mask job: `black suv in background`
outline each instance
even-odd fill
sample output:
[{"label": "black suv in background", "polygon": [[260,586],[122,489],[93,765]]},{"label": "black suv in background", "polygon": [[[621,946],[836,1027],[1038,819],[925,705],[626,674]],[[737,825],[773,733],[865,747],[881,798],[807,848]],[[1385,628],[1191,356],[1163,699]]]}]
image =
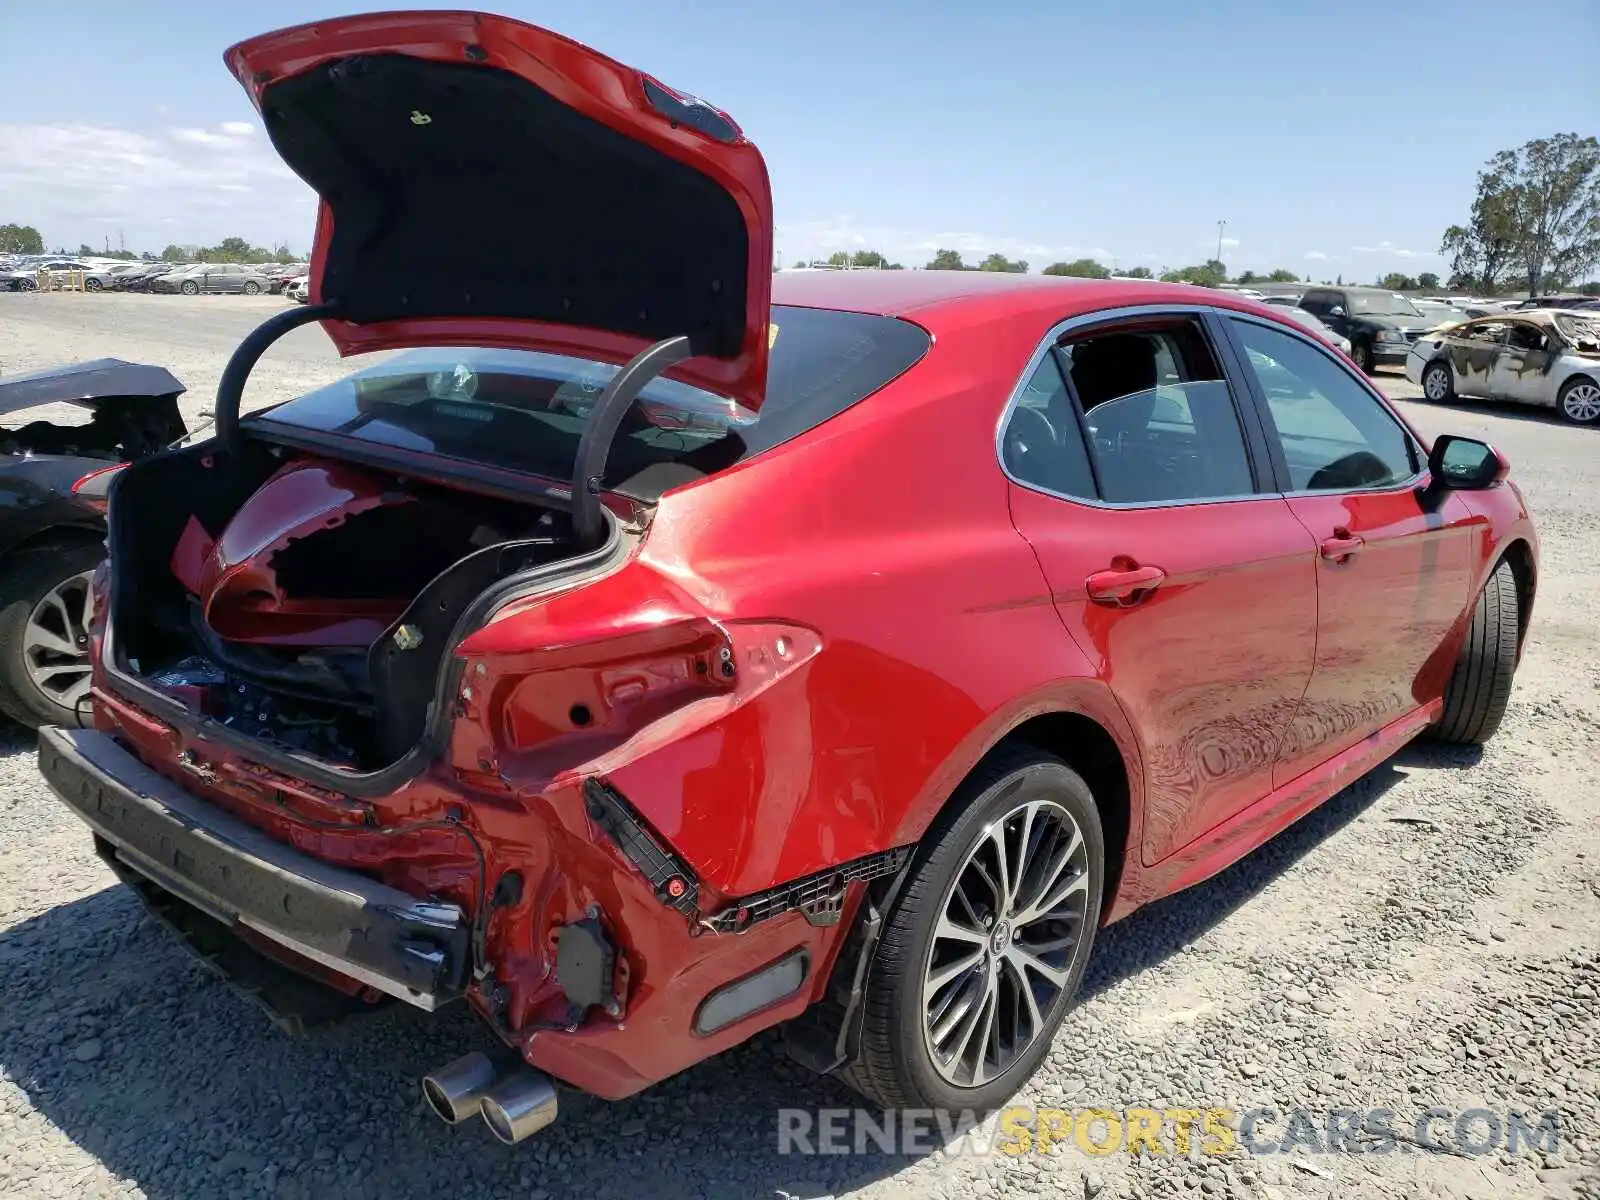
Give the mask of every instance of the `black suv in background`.
[{"label": "black suv in background", "polygon": [[1341,287],[1310,287],[1300,299],[1299,307],[1310,312],[1351,343],[1351,357],[1370,375],[1379,364],[1403,365],[1412,342],[1429,327],[1429,319],[1404,296],[1383,288]]}]

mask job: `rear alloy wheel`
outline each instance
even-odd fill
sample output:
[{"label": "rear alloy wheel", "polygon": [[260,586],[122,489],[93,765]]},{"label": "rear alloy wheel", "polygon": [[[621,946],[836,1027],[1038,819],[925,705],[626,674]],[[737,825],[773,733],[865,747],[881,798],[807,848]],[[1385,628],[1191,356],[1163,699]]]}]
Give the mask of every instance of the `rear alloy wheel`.
[{"label": "rear alloy wheel", "polygon": [[38,286],[36,279],[24,276],[17,279],[17,289],[20,291],[36,291]]},{"label": "rear alloy wheel", "polygon": [[1508,702],[1517,661],[1519,633],[1519,603],[1515,578],[1509,562],[1502,560],[1494,569],[1479,596],[1463,644],[1445,690],[1443,713],[1431,732],[1435,740],[1455,744],[1482,744],[1494,735],[1502,721]]},{"label": "rear alloy wheel", "polygon": [[1574,424],[1593,425],[1600,421],[1600,384],[1586,376],[1577,376],[1567,381],[1562,388],[1558,400],[1558,405],[1563,416]]},{"label": "rear alloy wheel", "polygon": [[186,280],[181,283],[180,290],[184,295],[197,295],[200,289],[198,283],[192,280]]},{"label": "rear alloy wheel", "polygon": [[98,278],[92,277],[84,279],[84,286],[87,291],[97,292],[102,290],[103,286],[102,282]]},{"label": "rear alloy wheel", "polygon": [[1085,782],[1059,759],[1030,748],[1008,747],[996,752],[963,786],[924,841],[880,941],[868,979],[860,1057],[841,1075],[846,1082],[885,1107],[991,1110],[1017,1091],[1036,1070],[1071,1004],[1089,959],[1099,918],[1104,872],[1103,837],[1097,808]]},{"label": "rear alloy wheel", "polygon": [[260,293],[260,285],[254,281],[246,281],[243,286],[243,290],[244,294],[254,296]]},{"label": "rear alloy wheel", "polygon": [[22,549],[7,558],[0,579],[0,711],[32,728],[44,724],[75,725],[90,688],[91,662],[88,627],[92,613],[91,577],[103,556],[103,545],[84,539],[67,539]]},{"label": "rear alloy wheel", "polygon": [[1420,380],[1425,398],[1434,403],[1449,403],[1455,399],[1452,369],[1445,363],[1436,361],[1426,367]]}]

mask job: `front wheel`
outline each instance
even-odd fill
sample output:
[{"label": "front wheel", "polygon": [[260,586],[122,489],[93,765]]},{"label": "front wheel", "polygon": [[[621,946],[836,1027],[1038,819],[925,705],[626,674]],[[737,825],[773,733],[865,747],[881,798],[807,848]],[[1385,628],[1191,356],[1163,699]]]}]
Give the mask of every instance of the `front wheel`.
[{"label": "front wheel", "polygon": [[1558,406],[1563,416],[1575,424],[1592,425],[1600,422],[1600,384],[1585,376],[1575,376],[1563,385],[1558,398]]},{"label": "front wheel", "polygon": [[90,695],[91,661],[88,627],[92,613],[91,578],[104,553],[102,545],[87,539],[67,538],[22,549],[9,556],[0,571],[0,712],[31,728],[46,724],[77,725],[79,705]]},{"label": "front wheel", "polygon": [[1053,755],[1013,746],[997,752],[967,780],[922,842],[899,901],[881,937],[868,978],[860,1057],[841,1074],[846,1083],[887,1108],[992,1111],[1018,1090],[1036,1070],[1070,1007],[1090,957],[1099,917],[1104,874],[1103,833],[1094,799],[1083,779]]},{"label": "front wheel", "polygon": [[1354,344],[1354,358],[1358,365],[1364,373],[1370,376],[1375,374],[1377,365],[1373,348],[1371,342],[1361,341]]},{"label": "front wheel", "polygon": [[1425,398],[1434,403],[1449,403],[1455,399],[1452,370],[1446,363],[1436,361],[1429,364],[1422,373],[1421,384]]},{"label": "front wheel", "polygon": [[200,289],[198,283],[193,280],[186,280],[181,283],[180,290],[184,295],[197,295]]},{"label": "front wheel", "polygon": [[244,294],[253,296],[259,294],[261,290],[259,284],[254,281],[246,281],[243,286],[243,290]]},{"label": "front wheel", "polygon": [[1431,734],[1437,741],[1455,744],[1481,744],[1489,740],[1501,724],[1508,702],[1517,661],[1519,630],[1519,603],[1515,579],[1510,564],[1502,560],[1494,569],[1479,596],[1468,626],[1467,634],[1445,690],[1443,711]]},{"label": "front wheel", "polygon": [[101,280],[93,277],[89,277],[84,282],[85,290],[93,292],[100,292],[103,288],[103,284]]}]

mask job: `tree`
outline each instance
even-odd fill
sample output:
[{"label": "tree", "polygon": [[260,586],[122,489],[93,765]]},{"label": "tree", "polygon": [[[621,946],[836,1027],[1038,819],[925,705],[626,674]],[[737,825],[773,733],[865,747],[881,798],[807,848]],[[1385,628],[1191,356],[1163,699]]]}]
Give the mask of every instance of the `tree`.
[{"label": "tree", "polygon": [[172,263],[181,263],[189,261],[189,254],[184,248],[174,244],[169,244],[162,252],[160,256],[162,261]]},{"label": "tree", "polygon": [[16,224],[0,224],[0,252],[22,254],[44,254],[44,245],[42,237],[35,227]]},{"label": "tree", "polygon": [[1301,281],[1296,273],[1283,268],[1279,268],[1272,271],[1266,278],[1266,282],[1277,283],[1296,283]]},{"label": "tree", "polygon": [[1160,277],[1163,282],[1189,283],[1207,287],[1217,287],[1227,280],[1226,269],[1223,263],[1218,260],[1208,260],[1205,264],[1166,271]]},{"label": "tree", "polygon": [[1396,272],[1392,272],[1376,281],[1376,286],[1391,291],[1402,291],[1417,290],[1420,286],[1417,280]]},{"label": "tree", "polygon": [[933,259],[927,264],[926,269],[931,270],[968,270],[972,269],[963,262],[961,253],[955,250],[937,249]]},{"label": "tree", "polygon": [[1149,280],[1154,278],[1153,273],[1149,267],[1140,266],[1131,269],[1126,274],[1126,278],[1135,279]]},{"label": "tree", "polygon": [[1264,277],[1258,275],[1251,270],[1246,270],[1237,277],[1235,282],[1242,285],[1245,285],[1257,282],[1265,282]]},{"label": "tree", "polygon": [[1561,284],[1581,277],[1600,262],[1600,140],[1568,133],[1530,141],[1520,148],[1497,153],[1480,172],[1468,225],[1447,228],[1440,249],[1451,260],[1452,279],[1473,279],[1479,289],[1492,294],[1513,272],[1526,282],[1530,294],[1538,295],[1550,284]]},{"label": "tree", "polygon": [[86,243],[81,243],[76,253],[79,258],[96,256],[97,253],[93,247]]},{"label": "tree", "polygon": [[1558,286],[1582,276],[1600,262],[1600,139],[1567,133],[1530,141],[1516,151],[1502,151],[1489,162],[1489,175],[1503,188],[1519,231],[1515,261],[1526,278],[1530,296],[1542,295],[1546,279]]},{"label": "tree", "polygon": [[1425,290],[1437,290],[1440,286],[1440,279],[1435,273],[1429,272],[1422,272],[1417,278],[1418,287]]},{"label": "tree", "polygon": [[1027,273],[1029,263],[1025,260],[1010,260],[998,253],[990,253],[978,267],[979,271],[1009,273]]},{"label": "tree", "polygon": [[1084,278],[1103,279],[1111,277],[1109,269],[1095,260],[1087,258],[1082,258],[1071,262],[1059,262],[1051,264],[1042,270],[1044,275]]}]

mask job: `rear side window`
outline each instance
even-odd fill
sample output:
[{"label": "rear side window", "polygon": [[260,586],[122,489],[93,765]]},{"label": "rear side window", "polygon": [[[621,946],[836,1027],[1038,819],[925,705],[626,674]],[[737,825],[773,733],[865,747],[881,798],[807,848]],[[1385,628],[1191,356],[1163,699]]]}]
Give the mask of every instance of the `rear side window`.
[{"label": "rear side window", "polygon": [[[1069,497],[1095,498],[1113,504],[1176,503],[1250,495],[1254,485],[1242,427],[1229,389],[1200,327],[1190,320],[1164,327],[1113,331],[1076,340],[1058,349],[1038,368],[1009,416],[1001,449],[1009,472],[1020,481]],[[1061,371],[1070,383],[1070,392],[1061,383]]]},{"label": "rear side window", "polygon": [[[579,442],[597,399],[619,367],[562,355],[472,347],[445,347],[406,352],[253,417],[252,423],[339,434],[360,441],[560,480],[572,476]],[[822,309],[777,306],[772,309],[767,390],[760,413],[752,413],[729,400],[670,379],[651,382],[626,415],[608,458],[605,483],[614,487],[654,467],[671,465],[681,469],[653,475],[663,487],[722,469],[816,427],[887,384],[918,361],[931,344],[922,328],[895,318]]]}]

